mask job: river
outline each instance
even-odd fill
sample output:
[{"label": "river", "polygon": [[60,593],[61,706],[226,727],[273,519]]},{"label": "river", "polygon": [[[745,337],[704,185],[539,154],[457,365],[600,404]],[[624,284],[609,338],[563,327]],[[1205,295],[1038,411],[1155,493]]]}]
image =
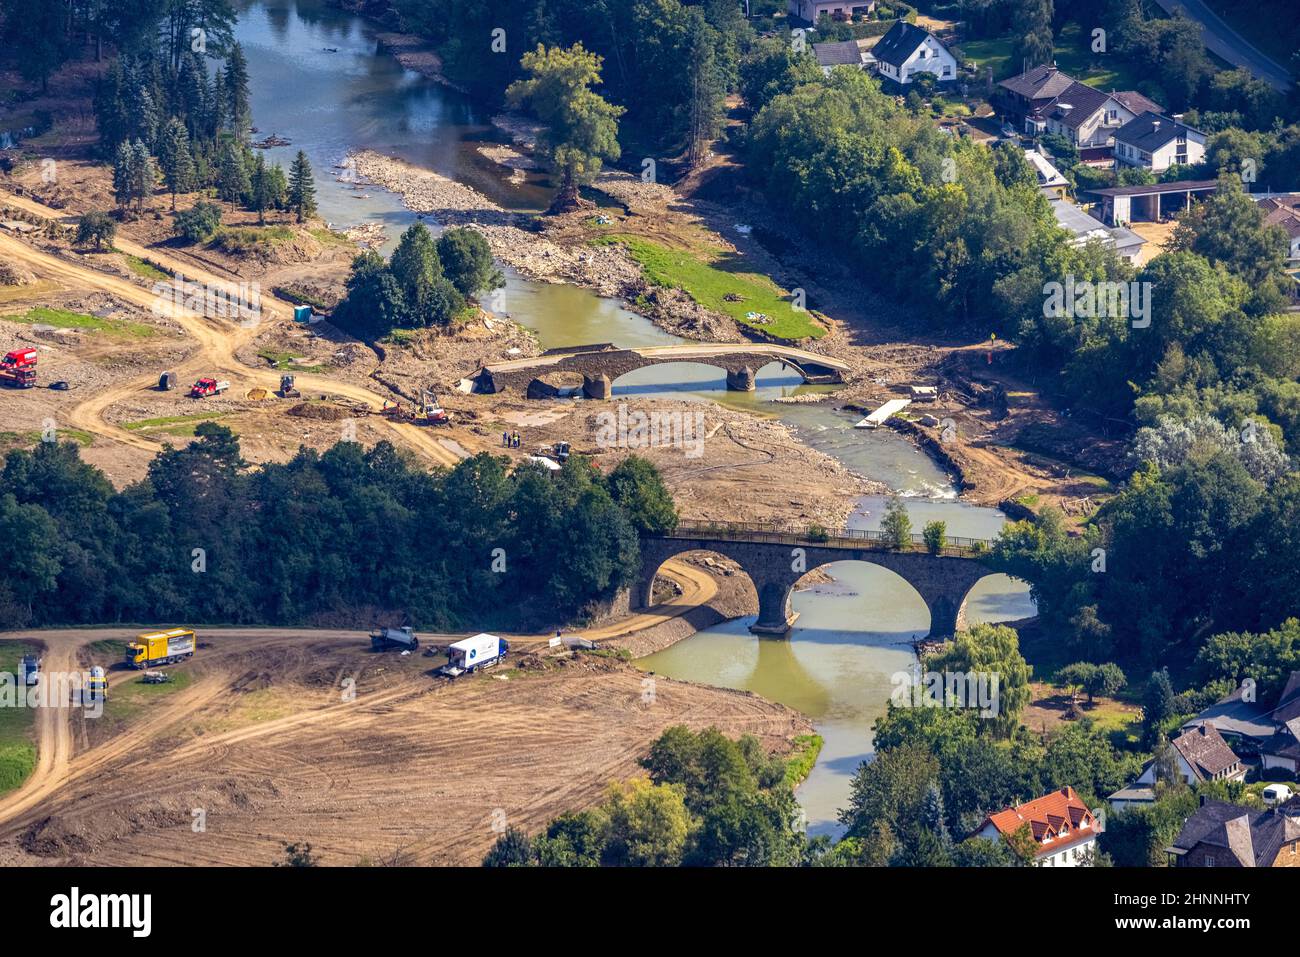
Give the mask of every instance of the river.
[{"label": "river", "polygon": [[[317,173],[319,213],[336,227],[381,221],[391,249],[401,231],[418,219],[392,193],[339,178],[340,166],[349,150],[367,148],[394,155],[468,183],[509,209],[540,210],[550,201],[545,181],[535,173],[516,185],[476,147],[501,140],[484,113],[463,95],[403,68],[377,47],[375,25],[314,0],[243,0],[236,32],[249,62],[253,114],[261,137],[274,133],[292,144],[267,150],[268,158],[287,167],[298,149],[305,151]],[[751,619],[736,620],[699,633],[638,663],[662,675],[753,691],[807,714],[826,742],[816,766],[797,794],[812,834],[838,834],[837,811],[845,804],[853,772],[871,753],[871,725],[884,712],[893,674],[911,664],[910,639],[928,632],[928,610],[910,586],[883,568],[857,563],[837,563],[827,568],[836,581],[796,592],[792,603],[800,617],[787,639],[757,639],[746,630]],[[960,502],[950,477],[914,445],[889,430],[853,430],[855,416],[835,411],[830,404],[776,404],[769,399],[812,389],[773,365],[760,371],[755,393],[726,392],[722,374],[706,366],[684,364],[646,368],[616,382],[616,397],[671,393],[778,418],[795,427],[807,443],[905,496],[914,528],[938,518],[954,536],[993,537],[1006,519],[1001,512]],[[617,303],[575,287],[529,282],[509,273],[506,294],[510,317],[536,331],[543,348],[608,341],[624,346],[662,345],[682,341]],[[966,607],[971,622],[1018,619],[1034,613],[1025,585],[994,575],[977,585]],[[871,496],[857,502],[851,526],[878,528],[883,501]]]}]

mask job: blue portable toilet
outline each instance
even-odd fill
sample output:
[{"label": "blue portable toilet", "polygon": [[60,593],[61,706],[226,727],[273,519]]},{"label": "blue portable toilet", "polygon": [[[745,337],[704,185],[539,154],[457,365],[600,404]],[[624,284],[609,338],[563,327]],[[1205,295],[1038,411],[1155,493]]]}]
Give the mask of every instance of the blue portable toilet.
[{"label": "blue portable toilet", "polygon": [[306,305],[294,306],[294,321],[300,323],[310,323],[312,318],[312,310],[310,306]]}]

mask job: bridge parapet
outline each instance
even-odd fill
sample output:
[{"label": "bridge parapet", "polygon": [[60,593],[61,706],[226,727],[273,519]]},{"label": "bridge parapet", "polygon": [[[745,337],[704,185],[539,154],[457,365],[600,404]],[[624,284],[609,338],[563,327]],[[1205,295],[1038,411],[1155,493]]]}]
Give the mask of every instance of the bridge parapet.
[{"label": "bridge parapet", "polygon": [[[689,520],[679,522],[675,530],[658,536],[667,539],[694,539],[705,538],[729,541],[856,549],[871,548],[902,552],[930,552],[921,534],[910,534],[908,546],[899,548],[892,538],[882,531],[850,528],[828,530],[814,524],[715,522]],[[943,548],[934,554],[977,559],[987,554],[996,542],[990,539],[946,536]]]}]

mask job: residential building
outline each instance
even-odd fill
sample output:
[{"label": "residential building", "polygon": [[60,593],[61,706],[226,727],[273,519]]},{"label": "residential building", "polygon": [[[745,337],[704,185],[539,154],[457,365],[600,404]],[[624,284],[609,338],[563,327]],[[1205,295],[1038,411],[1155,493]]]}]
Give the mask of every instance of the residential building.
[{"label": "residential building", "polygon": [[1066,787],[1021,805],[1000,811],[987,817],[974,836],[992,840],[1005,839],[1027,827],[1037,845],[1034,863],[1038,866],[1072,867],[1089,864],[1100,831],[1097,821],[1072,787]]},{"label": "residential building", "polygon": [[1114,249],[1117,254],[1130,261],[1135,261],[1147,241],[1130,230],[1122,226],[1109,227],[1097,220],[1067,199],[1050,198],[1053,213],[1059,225],[1074,236],[1073,244],[1080,247],[1093,239]]},{"label": "residential building", "polygon": [[1269,717],[1275,727],[1275,734],[1260,745],[1261,771],[1280,770],[1293,776],[1300,775],[1300,671],[1294,671],[1291,675],[1275,707]]},{"label": "residential building", "polygon": [[1160,106],[1136,91],[1106,92],[1076,81],[1053,66],[1040,65],[1020,75],[1000,82],[998,105],[1011,124],[1020,131],[1034,136],[1051,133],[1063,136],[1081,150],[1103,149],[1112,145],[1115,132],[1145,111],[1161,111]]},{"label": "residential building", "polygon": [[824,74],[829,75],[836,66],[850,66],[860,69],[874,68],[875,57],[860,46],[856,40],[813,43],[814,55]]},{"label": "residential building", "polygon": [[950,82],[956,79],[958,65],[956,59],[939,40],[925,29],[899,19],[872,49],[878,74],[884,79],[902,86],[910,85],[920,73],[931,73],[939,82]]},{"label": "residential building", "polygon": [[1114,155],[1117,164],[1139,167],[1159,174],[1172,166],[1184,166],[1200,163],[1205,155],[1205,134],[1175,119],[1153,111],[1147,111],[1120,127],[1114,134]]},{"label": "residential building", "polygon": [[1167,851],[1170,865],[1180,867],[1285,867],[1300,868],[1300,800],[1294,799],[1263,811],[1221,801],[1204,801],[1199,809],[1188,819]]},{"label": "residential building", "polygon": [[865,17],[874,11],[877,5],[876,0],[788,0],[788,15],[814,25],[823,14],[837,20],[843,21],[858,17]]},{"label": "residential building", "polygon": [[1293,267],[1300,267],[1300,193],[1289,193],[1285,194],[1269,194],[1256,200],[1265,215],[1265,223],[1278,226],[1286,232],[1288,245],[1287,254],[1288,264]]},{"label": "residential building", "polygon": [[[1185,729],[1180,735],[1170,741],[1179,774],[1188,785],[1195,785],[1210,781],[1242,781],[1247,771],[1240,759],[1223,738],[1213,724],[1205,723],[1198,726]],[[1108,801],[1116,809],[1155,802],[1156,764],[1153,760],[1148,762],[1133,783],[1109,796]]]}]

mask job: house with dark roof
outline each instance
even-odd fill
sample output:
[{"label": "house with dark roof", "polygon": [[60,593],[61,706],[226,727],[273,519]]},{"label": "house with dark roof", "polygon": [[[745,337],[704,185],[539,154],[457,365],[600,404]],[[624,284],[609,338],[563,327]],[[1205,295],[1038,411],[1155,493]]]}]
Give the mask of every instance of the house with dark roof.
[{"label": "house with dark roof", "polygon": [[[1179,774],[1188,785],[1195,785],[1210,781],[1244,781],[1247,769],[1213,724],[1206,723],[1199,726],[1188,728],[1169,742],[1174,753]],[[1154,759],[1147,763],[1133,783],[1109,796],[1108,801],[1116,809],[1137,805],[1152,804],[1155,799],[1157,767]]]},{"label": "house with dark roof", "polygon": [[1081,150],[1106,148],[1111,145],[1116,131],[1145,111],[1162,109],[1137,91],[1106,92],[1079,82],[1052,66],[1040,65],[1022,74],[999,82],[998,106],[1013,127],[1031,135],[1053,133],[1063,136]]},{"label": "house with dark roof", "polygon": [[876,0],[788,0],[787,11],[789,17],[798,19],[810,24],[815,24],[821,15],[825,15],[837,21],[846,21],[856,17],[865,17],[874,11],[877,5]]},{"label": "house with dark roof", "polygon": [[1100,827],[1093,815],[1072,787],[1066,787],[1023,804],[990,814],[972,836],[993,840],[1004,840],[1026,828],[1036,843],[1034,866],[1067,867],[1090,865]]},{"label": "house with dark roof", "polygon": [[1139,167],[1159,173],[1175,165],[1184,166],[1200,163],[1204,158],[1206,137],[1204,133],[1186,125],[1179,120],[1154,111],[1147,111],[1123,125],[1114,134],[1114,154],[1117,164]]},{"label": "house with dark roof", "polygon": [[871,49],[876,61],[876,69],[881,78],[903,87],[911,85],[919,74],[930,73],[940,82],[951,82],[956,80],[958,66],[956,58],[933,34],[914,24],[900,19]]},{"label": "house with dark roof", "polygon": [[1277,704],[1269,716],[1276,729],[1274,735],[1260,745],[1261,769],[1265,772],[1276,769],[1295,775],[1300,774],[1300,670],[1291,674]]},{"label": "house with dark roof", "polygon": [[1256,200],[1264,213],[1264,220],[1266,224],[1280,227],[1287,235],[1288,248],[1287,253],[1288,264],[1293,267],[1300,267],[1300,193],[1270,194]]},{"label": "house with dark roof", "polygon": [[1199,809],[1187,820],[1167,851],[1170,865],[1180,867],[1300,867],[1300,800],[1293,799],[1267,810],[1259,810],[1220,801],[1204,801]]},{"label": "house with dark roof", "polygon": [[874,67],[875,59],[873,55],[861,47],[856,40],[816,43],[812,45],[814,55],[824,74],[829,75],[836,66],[849,66],[864,70]]}]

